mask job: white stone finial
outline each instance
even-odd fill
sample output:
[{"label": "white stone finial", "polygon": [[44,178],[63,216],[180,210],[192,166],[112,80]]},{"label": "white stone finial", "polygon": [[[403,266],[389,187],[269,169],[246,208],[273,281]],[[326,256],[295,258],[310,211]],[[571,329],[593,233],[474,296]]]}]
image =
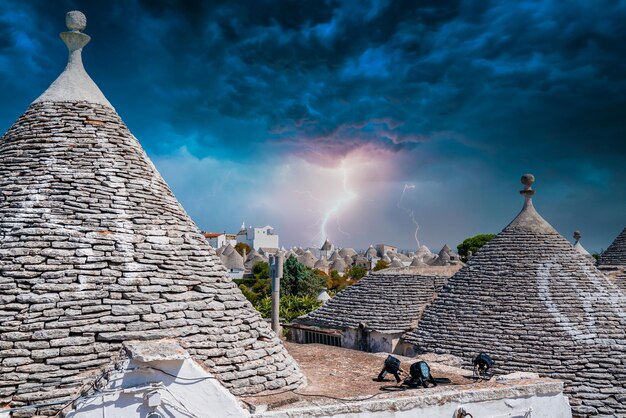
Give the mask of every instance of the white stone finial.
[{"label": "white stone finial", "polygon": [[91,39],[91,37],[81,32],[86,28],[86,17],[81,11],[69,11],[65,17],[65,22],[69,31],[63,32],[59,35],[66,45],[69,51],[69,56],[67,65],[65,69],[43,94],[32,103],[45,102],[65,102],[84,101],[112,107],[100,90],[86,72],[83,66],[81,53],[84,46],[88,44]]},{"label": "white stone finial", "polygon": [[[91,37],[81,32],[86,28],[86,17],[81,11],[71,11],[66,14],[65,22],[67,27],[70,31],[61,33],[60,36],[69,49],[70,53],[81,50],[91,39]],[[73,58],[81,58],[70,55],[70,63]]]},{"label": "white stone finial", "polygon": [[78,11],[71,11],[66,14],[65,21],[66,25],[69,30],[77,32],[81,32],[85,30],[87,21],[85,16],[82,12]]},{"label": "white stone finial", "polygon": [[535,194],[535,190],[531,190],[533,189],[531,187],[535,180],[535,179],[534,175],[530,174],[524,174],[521,178],[521,182],[524,186],[524,190],[520,191],[520,195],[521,194],[525,197],[527,201]]}]

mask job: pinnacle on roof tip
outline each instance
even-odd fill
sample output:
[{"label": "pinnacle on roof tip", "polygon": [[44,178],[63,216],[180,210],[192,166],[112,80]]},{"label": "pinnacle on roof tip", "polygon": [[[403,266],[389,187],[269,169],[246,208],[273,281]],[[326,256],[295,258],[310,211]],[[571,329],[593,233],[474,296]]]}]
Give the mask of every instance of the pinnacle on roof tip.
[{"label": "pinnacle on roof tip", "polygon": [[98,87],[84,69],[82,61],[82,49],[90,42],[91,37],[81,32],[86,28],[86,17],[81,11],[71,11],[66,14],[65,22],[69,32],[61,32],[60,36],[67,47],[69,51],[68,63],[65,69],[43,94],[36,99],[33,103],[45,102],[71,102],[82,101],[104,105],[113,108],[113,107]]},{"label": "pinnacle on roof tip", "polygon": [[526,197],[526,199],[530,199],[535,193],[535,192],[531,187],[535,180],[535,179],[534,175],[530,174],[524,174],[521,178],[521,183],[525,186],[523,190],[519,192]]}]

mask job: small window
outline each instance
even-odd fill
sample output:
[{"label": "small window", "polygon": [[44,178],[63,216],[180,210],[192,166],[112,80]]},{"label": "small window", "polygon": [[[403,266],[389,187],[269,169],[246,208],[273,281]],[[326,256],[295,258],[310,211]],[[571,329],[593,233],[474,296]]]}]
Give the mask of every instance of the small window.
[{"label": "small window", "polygon": [[332,346],[341,347],[341,336],[332,335],[305,330],[305,344],[320,344]]}]

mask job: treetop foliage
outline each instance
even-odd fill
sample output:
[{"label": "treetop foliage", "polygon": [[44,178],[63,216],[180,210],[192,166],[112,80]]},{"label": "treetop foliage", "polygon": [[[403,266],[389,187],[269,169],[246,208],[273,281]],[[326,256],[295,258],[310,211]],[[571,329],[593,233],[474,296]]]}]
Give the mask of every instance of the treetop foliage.
[{"label": "treetop foliage", "polygon": [[467,261],[469,253],[475,254],[480,248],[496,236],[495,234],[478,234],[478,235],[465,239],[462,243],[457,246],[457,250],[460,257],[463,261]]}]

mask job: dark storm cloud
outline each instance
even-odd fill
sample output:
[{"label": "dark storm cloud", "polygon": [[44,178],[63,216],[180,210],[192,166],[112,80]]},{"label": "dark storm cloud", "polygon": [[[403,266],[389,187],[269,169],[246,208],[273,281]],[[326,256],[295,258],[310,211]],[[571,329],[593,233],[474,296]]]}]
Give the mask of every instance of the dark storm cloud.
[{"label": "dark storm cloud", "polygon": [[[537,151],[547,156],[612,155],[623,148],[626,91],[625,68],[626,11],[623,2],[531,2],[371,1],[252,1],[246,2],[156,1],[118,2],[109,7],[98,2],[36,2],[28,6],[10,5],[3,14],[4,27],[0,34],[0,49],[25,61],[36,72],[48,58],[40,46],[50,44],[39,23],[63,10],[74,7],[83,8],[91,17],[88,27],[96,45],[109,45],[95,57],[97,78],[110,79],[115,93],[135,93],[144,103],[146,94],[158,107],[159,122],[199,134],[196,152],[203,153],[215,147],[242,147],[269,140],[341,154],[363,142],[401,150],[449,132],[464,136],[476,147],[487,152],[518,152],[521,158]],[[114,49],[126,48],[123,65],[111,65]],[[242,135],[251,122],[266,131]],[[116,102],[133,106],[137,100],[125,98]],[[5,60],[0,62],[6,73],[10,73]]]},{"label": "dark storm cloud", "polygon": [[182,147],[195,156],[224,158],[234,161],[274,158],[282,153],[299,155],[322,164],[332,164],[356,148],[392,151],[399,155],[398,178],[450,179],[468,175],[468,166],[487,183],[501,183],[500,177],[515,180],[522,171],[531,170],[551,180],[554,194],[562,197],[561,202],[574,202],[576,195],[587,207],[603,200],[609,218],[620,219],[626,199],[621,182],[626,174],[626,24],[626,2],[622,1],[398,1],[165,1],[43,1],[3,3],[0,7],[0,86],[5,96],[1,106],[5,128],[54,79],[64,64],[63,46],[51,35],[62,30],[62,15],[69,9],[82,9],[89,18],[87,31],[94,39],[85,52],[86,67],[150,153],[166,155]]},{"label": "dark storm cloud", "polygon": [[[192,129],[201,129],[197,120],[211,121],[224,116],[237,120],[265,123],[270,135],[255,137],[259,141],[271,140],[340,155],[364,142],[399,150],[450,133],[464,137],[471,146],[486,153],[503,153],[502,163],[526,159],[599,159],[623,154],[626,112],[625,53],[626,11],[623,2],[494,2],[434,2],[417,6],[417,2],[260,2],[189,3],[185,8],[177,2],[141,2],[135,6],[137,15],[149,14],[139,29],[152,34],[166,58],[161,58],[156,78],[169,95],[174,95],[168,119]],[[251,141],[246,136],[231,137],[219,145],[238,147]],[[218,132],[217,126],[211,128],[214,142],[229,137]]]}]

